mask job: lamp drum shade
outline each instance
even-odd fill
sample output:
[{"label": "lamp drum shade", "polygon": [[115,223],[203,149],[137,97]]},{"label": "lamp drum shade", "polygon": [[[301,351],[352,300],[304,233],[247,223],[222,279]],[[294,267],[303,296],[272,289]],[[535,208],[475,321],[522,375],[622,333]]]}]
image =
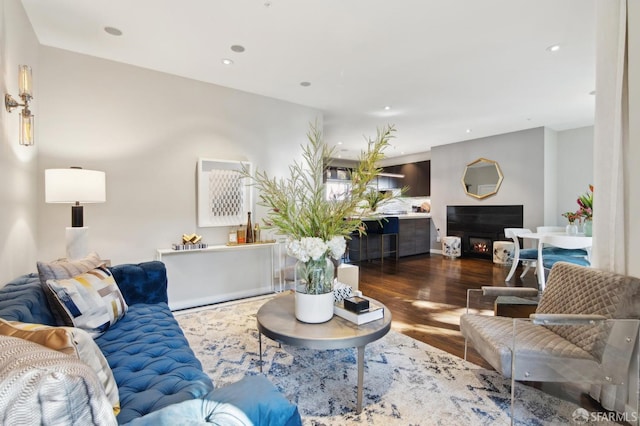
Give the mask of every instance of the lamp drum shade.
[{"label": "lamp drum shade", "polygon": [[106,193],[105,172],[75,168],[69,168],[65,169],[45,169],[45,199],[46,203],[102,203],[106,201]]}]

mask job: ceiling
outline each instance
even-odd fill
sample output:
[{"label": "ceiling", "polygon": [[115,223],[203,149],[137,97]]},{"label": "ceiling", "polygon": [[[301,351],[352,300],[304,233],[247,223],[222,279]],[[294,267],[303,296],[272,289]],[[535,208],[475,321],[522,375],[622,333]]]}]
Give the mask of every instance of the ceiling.
[{"label": "ceiling", "polygon": [[[177,75],[320,109],[324,112],[325,140],[332,145],[342,142],[337,151],[345,158],[352,158],[364,145],[364,137],[375,137],[376,129],[392,123],[398,131],[387,155],[391,157],[428,151],[433,146],[542,126],[561,131],[593,124],[595,100],[595,0],[157,0],[121,0],[97,1],[75,0],[21,0],[41,44]],[[122,31],[120,36],[109,35],[103,28],[112,26]],[[557,43],[561,48],[554,53],[546,49]],[[234,45],[244,46],[244,53],[231,50]],[[224,58],[233,60],[232,66],[221,63]]]}]

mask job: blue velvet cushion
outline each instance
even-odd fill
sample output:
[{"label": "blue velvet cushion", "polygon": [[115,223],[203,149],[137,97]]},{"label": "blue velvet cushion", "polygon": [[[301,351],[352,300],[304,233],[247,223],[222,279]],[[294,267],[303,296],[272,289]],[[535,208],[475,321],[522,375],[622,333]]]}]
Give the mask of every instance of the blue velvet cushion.
[{"label": "blue velvet cushion", "polygon": [[544,247],[543,250],[543,254],[561,255],[565,256],[584,257],[588,255],[587,251],[583,249],[568,249],[557,247]]},{"label": "blue velvet cushion", "polygon": [[221,403],[206,398],[185,401],[164,408],[135,419],[125,426],[196,426],[205,424],[209,424],[219,426],[253,426],[253,424],[241,410],[231,404]]},{"label": "blue velvet cushion", "polygon": [[202,370],[201,363],[195,356],[178,324],[166,303],[146,304],[137,303],[129,306],[129,310],[125,316],[100,337],[95,340],[107,359],[119,389],[121,409],[117,419],[122,424],[172,404],[195,398],[202,398],[214,388],[211,380]]},{"label": "blue velvet cushion", "polygon": [[[569,256],[582,257],[587,256],[586,250],[580,249],[565,249],[557,247],[543,247],[543,256],[548,254],[553,255],[558,255]],[[520,260],[537,260],[538,256],[538,248],[532,248],[530,249],[524,249],[520,250]]]},{"label": "blue velvet cushion", "polygon": [[524,249],[520,250],[519,257],[520,260],[537,260],[538,256],[538,252],[537,248],[532,248],[530,249]]},{"label": "blue velvet cushion", "polygon": [[168,304],[166,269],[164,263],[157,261],[139,263],[138,265],[126,264],[114,266],[109,268],[128,305],[132,305],[138,303],[152,304],[164,302]]},{"label": "blue velvet cushion", "polygon": [[573,256],[553,255],[543,255],[543,264],[544,268],[549,269],[556,263],[561,261],[570,263],[582,266],[590,266],[590,262],[586,258],[582,257]]},{"label": "blue velvet cushion", "polygon": [[260,374],[252,376],[245,376],[242,380],[216,389],[206,397],[211,400],[236,406],[246,414],[255,426],[300,426],[302,422],[297,406],[288,401],[268,379]]},{"label": "blue velvet cushion", "polygon": [[49,307],[45,293],[42,289],[39,276],[33,273],[18,277],[10,282],[0,289],[0,317],[9,321],[18,321],[28,323],[42,324],[56,326],[56,322]]}]

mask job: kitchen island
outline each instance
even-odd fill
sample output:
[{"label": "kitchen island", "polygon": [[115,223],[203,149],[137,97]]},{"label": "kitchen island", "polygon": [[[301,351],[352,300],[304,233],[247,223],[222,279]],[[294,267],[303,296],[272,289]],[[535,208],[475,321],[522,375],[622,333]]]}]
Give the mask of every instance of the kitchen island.
[{"label": "kitchen island", "polygon": [[[348,249],[349,261],[354,262],[365,260],[381,259],[381,236],[380,229],[387,217],[395,217],[399,218],[398,249],[398,255],[402,257],[430,252],[430,213],[408,213],[397,215],[373,216],[363,220],[368,230],[367,235],[359,236],[356,232],[352,236],[352,240],[348,242]],[[384,238],[384,255],[395,257],[396,253],[391,253],[395,248],[395,239],[392,235]]]}]

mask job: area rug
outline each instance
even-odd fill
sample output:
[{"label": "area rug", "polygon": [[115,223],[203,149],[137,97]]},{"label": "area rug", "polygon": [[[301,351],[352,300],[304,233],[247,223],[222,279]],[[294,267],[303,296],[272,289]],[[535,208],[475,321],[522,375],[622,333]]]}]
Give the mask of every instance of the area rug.
[{"label": "area rug", "polygon": [[[263,374],[259,369],[259,351],[256,314],[260,306],[269,299],[265,297],[216,305],[196,311],[177,312],[176,317],[204,369],[218,387],[237,381],[246,375],[265,374],[289,400],[298,405],[304,425],[325,426],[366,425],[508,425],[510,421],[510,382],[495,372],[480,367],[392,330],[383,338],[366,346],[363,406],[362,414],[356,414],[357,350],[353,349],[319,351],[283,345],[263,337]],[[516,424],[534,425],[575,424],[572,418],[577,406],[524,385],[517,385],[516,390],[517,399]]]}]

